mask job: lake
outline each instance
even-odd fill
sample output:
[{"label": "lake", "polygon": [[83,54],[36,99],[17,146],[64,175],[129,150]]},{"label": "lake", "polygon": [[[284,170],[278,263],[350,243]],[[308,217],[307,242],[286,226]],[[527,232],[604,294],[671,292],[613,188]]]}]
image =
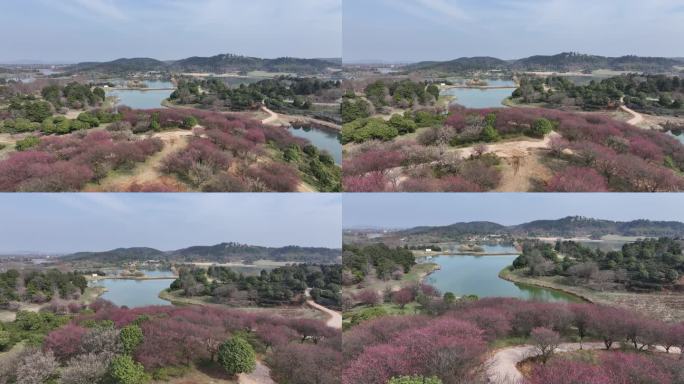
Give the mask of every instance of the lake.
[{"label": "lake", "polygon": [[168,287],[174,279],[156,280],[109,279],[105,279],[93,282],[91,286],[102,286],[108,289],[100,298],[108,300],[119,306],[126,306],[130,308],[147,306],[152,305],[171,305],[169,301],[163,300],[158,297],[159,293]]},{"label": "lake", "polygon": [[[574,296],[557,291],[539,287],[513,283],[502,279],[498,275],[501,270],[510,265],[518,254],[512,253],[512,255],[492,256],[451,255],[436,256],[424,261],[439,264],[441,269],[436,271],[426,278],[425,282],[432,285],[442,292],[452,292],[458,296],[471,294],[480,297],[508,297],[549,302],[581,302],[582,300]],[[498,253],[502,250],[513,248],[504,246],[483,246],[487,252]]]},{"label": "lake", "polygon": [[502,101],[511,96],[514,90],[513,88],[494,89],[480,88],[451,88],[444,91],[442,95],[447,95],[455,97],[451,104],[458,104],[468,108],[484,108],[503,107]]},{"label": "lake", "polygon": [[678,135],[673,133],[672,131],[668,131],[668,135],[669,134],[674,137],[682,143],[684,144],[684,133],[679,133]]},{"label": "lake", "polygon": [[[145,90],[143,88],[139,90],[107,90],[107,96],[113,96],[117,98],[117,105],[124,105],[136,109],[145,109],[164,108],[161,104],[163,100],[167,99],[174,90]],[[145,81],[146,86],[151,89],[158,88],[174,88],[173,83],[166,81]],[[119,82],[119,85],[124,85]]]},{"label": "lake", "polygon": [[321,150],[327,151],[334,159],[337,164],[342,164],[342,147],[339,138],[339,133],[334,131],[310,127],[290,127],[288,129],[291,134],[297,137],[307,139],[315,146]]}]

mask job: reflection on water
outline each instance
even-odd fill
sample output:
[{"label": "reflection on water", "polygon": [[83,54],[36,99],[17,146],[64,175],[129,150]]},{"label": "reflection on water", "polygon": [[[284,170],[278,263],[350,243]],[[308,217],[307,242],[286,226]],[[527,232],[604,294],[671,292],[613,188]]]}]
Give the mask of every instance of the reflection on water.
[{"label": "reflection on water", "polygon": [[104,279],[91,283],[94,286],[102,286],[108,289],[101,297],[106,300],[108,300],[119,306],[126,306],[132,308],[153,305],[169,305],[170,302],[160,299],[158,296],[160,292],[169,287],[173,279],[155,280],[136,280],[114,279]]},{"label": "reflection on water", "polygon": [[676,132],[668,131],[668,135],[669,134],[674,137],[682,143],[684,144],[684,132],[680,131]]},{"label": "reflection on water", "polygon": [[[454,104],[458,104],[468,108],[484,108],[503,107],[502,101],[511,96],[514,90],[513,88],[494,89],[490,88],[449,88],[443,92],[443,95],[455,96]],[[481,79],[486,83],[485,87],[516,87],[515,82],[509,79]],[[449,79],[454,85],[465,85],[473,79],[455,78],[457,79]]]},{"label": "reflection on water", "polygon": [[[162,108],[161,102],[168,98],[173,91],[167,88],[174,88],[173,83],[166,81],[147,80],[143,82],[148,86],[145,88],[138,89],[115,90],[107,90],[107,96],[112,96],[117,98],[117,105],[124,105],[136,109],[147,109]],[[121,80],[111,81],[118,86],[125,86],[127,81]],[[166,90],[153,90],[162,88]]]},{"label": "reflection on water", "polygon": [[503,107],[502,101],[511,96],[514,90],[510,88],[496,89],[459,88],[452,88],[445,91],[443,94],[456,97],[453,103],[461,105],[468,108],[486,108]]},{"label": "reflection on water", "polygon": [[339,138],[339,134],[333,131],[310,127],[291,127],[287,130],[296,137],[300,137],[308,140],[315,146],[321,150],[327,151],[334,159],[337,164],[342,164],[342,147]]},{"label": "reflection on water", "polygon": [[465,255],[449,256],[436,256],[427,261],[440,265],[441,269],[433,273],[425,280],[442,292],[452,292],[458,295],[465,295],[472,294],[481,297],[511,297],[530,300],[536,300],[552,302],[581,302],[579,298],[557,291],[544,288],[509,282],[498,277],[499,272],[506,267],[511,265],[517,254],[501,256],[469,256]]}]

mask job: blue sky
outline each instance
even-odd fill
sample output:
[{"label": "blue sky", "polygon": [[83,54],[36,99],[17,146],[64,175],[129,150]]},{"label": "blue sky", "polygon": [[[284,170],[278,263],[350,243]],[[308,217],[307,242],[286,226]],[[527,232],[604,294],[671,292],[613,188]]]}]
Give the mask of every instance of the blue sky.
[{"label": "blue sky", "polygon": [[684,44],[680,41],[684,33],[684,3],[680,0],[343,0],[343,55],[346,62],[382,59],[388,61],[446,60],[467,56],[493,56],[505,59],[519,58],[537,54],[553,54],[570,51],[611,56],[626,55],[684,57]]},{"label": "blue sky", "polygon": [[10,194],[0,194],[0,232],[1,236],[0,253],[22,251],[67,252],[90,250],[106,250],[119,247],[144,246],[165,250],[170,250],[195,245],[209,245],[232,241],[249,244],[271,246],[299,245],[304,246],[341,247],[341,200],[339,194],[105,194],[84,193],[76,194]]},{"label": "blue sky", "polygon": [[684,221],[684,194],[625,194],[615,193],[593,194],[522,193],[436,194],[429,193],[403,194],[343,194],[343,228],[373,226],[395,228],[406,228],[425,225],[446,225],[458,222],[481,221],[490,221],[506,225],[518,224],[539,219],[556,219],[574,215],[621,221],[641,219]]},{"label": "blue sky", "polygon": [[209,56],[221,53],[231,53],[268,58],[285,56],[304,57],[341,57],[341,0],[71,0],[3,0],[0,9],[0,34],[3,38],[3,48],[0,52],[0,63],[21,60],[35,60],[46,62],[104,61],[124,57],[151,57],[161,59],[177,59],[193,56]]}]

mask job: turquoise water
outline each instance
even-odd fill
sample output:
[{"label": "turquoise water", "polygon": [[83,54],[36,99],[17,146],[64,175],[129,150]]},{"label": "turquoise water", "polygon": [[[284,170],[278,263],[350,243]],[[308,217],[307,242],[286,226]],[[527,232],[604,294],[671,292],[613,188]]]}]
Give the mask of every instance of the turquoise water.
[{"label": "turquoise water", "polygon": [[444,91],[443,95],[455,96],[455,100],[451,103],[461,105],[468,108],[484,108],[503,107],[502,101],[511,96],[514,90],[513,88],[497,89],[458,88],[452,88]]},{"label": "turquoise water", "polygon": [[107,287],[107,291],[101,297],[114,303],[119,306],[126,306],[130,308],[154,305],[170,305],[170,302],[160,299],[158,296],[161,291],[169,287],[173,279],[157,280],[144,280],[104,279],[93,283],[93,285]]},{"label": "turquoise water", "polygon": [[469,256],[465,255],[443,256],[437,256],[425,261],[439,264],[441,269],[433,273],[426,279],[427,283],[433,285],[441,292],[452,292],[458,296],[471,294],[480,297],[508,297],[549,302],[581,302],[579,298],[558,291],[532,286],[513,283],[502,279],[498,277],[499,272],[506,267],[511,265],[517,254],[502,256]]},{"label": "turquoise water", "polygon": [[[144,90],[111,90],[107,92],[107,96],[113,96],[117,98],[117,105],[124,106],[124,105],[135,109],[147,109],[162,108],[161,102],[170,96],[173,90]],[[171,83],[166,81],[145,81],[149,89],[150,88],[172,88],[175,86]]]},{"label": "turquoise water", "polygon": [[676,135],[670,131],[667,133],[674,137],[682,143],[684,144],[684,133],[680,133],[679,135]]},{"label": "turquoise water", "polygon": [[335,132],[317,128],[303,127],[292,127],[288,129],[294,136],[307,139],[315,146],[321,150],[327,151],[334,159],[337,164],[342,164],[342,147],[339,138],[339,134]]}]

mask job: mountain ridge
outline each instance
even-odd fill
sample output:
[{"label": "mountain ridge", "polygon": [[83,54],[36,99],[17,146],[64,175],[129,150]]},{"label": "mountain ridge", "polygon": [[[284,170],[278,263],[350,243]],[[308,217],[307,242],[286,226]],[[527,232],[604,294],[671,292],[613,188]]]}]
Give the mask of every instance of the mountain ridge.
[{"label": "mountain ridge", "polygon": [[484,56],[478,57],[462,57],[445,61],[428,61],[420,62],[406,66],[405,69],[410,72],[417,71],[434,71],[455,72],[491,70],[545,71],[587,71],[599,69],[609,69],[619,71],[646,72],[660,72],[674,70],[674,67],[684,64],[680,59],[663,57],[645,57],[630,55],[615,57],[583,54],[574,52],[564,52],[554,55],[535,55],[523,58],[510,60],[504,60],[493,57]]},{"label": "mountain ridge", "polygon": [[151,260],[149,259],[168,261],[188,262],[199,261],[222,263],[220,262],[236,262],[240,261],[253,262],[259,260],[269,260],[287,262],[307,262],[327,264],[336,263],[341,256],[341,249],[337,249],[321,247],[302,247],[298,246],[268,247],[242,244],[231,242],[225,242],[213,245],[204,245],[192,246],[170,251],[163,251],[148,247],[138,247],[118,248],[110,250],[94,252],[90,251],[78,252],[61,256],[60,260],[70,262],[80,261],[101,262],[125,262]]},{"label": "mountain ridge", "polygon": [[341,66],[341,59],[331,58],[305,58],[283,57],[268,59],[230,54],[220,54],[208,57],[200,56],[194,56],[177,60],[168,60],[164,61],[146,57],[122,58],[104,62],[81,62],[66,67],[65,72],[138,72],[171,70],[193,72],[204,72],[221,73],[237,71],[250,71],[259,70],[273,72],[323,73],[332,67]]},{"label": "mountain ridge", "polygon": [[445,236],[450,237],[459,236],[497,234],[502,235],[540,237],[593,237],[609,235],[617,235],[635,237],[684,237],[684,223],[676,221],[655,221],[642,219],[627,221],[618,221],[598,219],[579,216],[568,216],[560,219],[550,220],[536,220],[524,223],[508,226],[486,221],[453,223],[445,226],[422,226],[395,232],[398,236],[424,235]]}]

